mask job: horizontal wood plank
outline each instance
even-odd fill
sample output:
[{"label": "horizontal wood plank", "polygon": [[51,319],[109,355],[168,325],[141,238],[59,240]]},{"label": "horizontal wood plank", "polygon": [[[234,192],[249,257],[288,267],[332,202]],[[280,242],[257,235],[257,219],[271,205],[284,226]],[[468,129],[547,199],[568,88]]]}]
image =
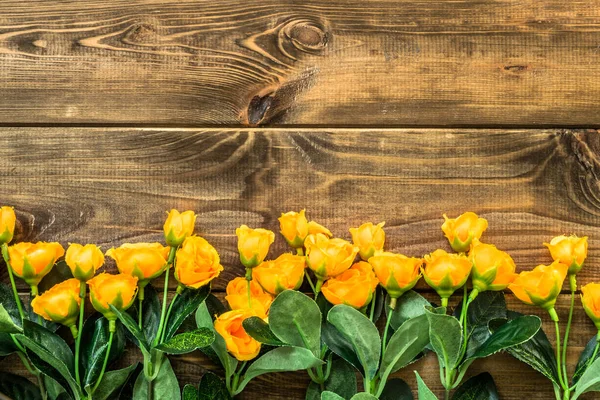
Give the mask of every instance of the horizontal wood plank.
[{"label": "horizontal wood plank", "polygon": [[0,124],[159,124],[163,125],[256,124],[463,126],[565,126],[600,125],[596,102],[600,95],[600,1],[523,0],[518,2],[463,0],[457,2],[393,0],[274,1],[165,1],[147,0],[123,1],[69,0],[60,2],[3,0],[0,16]]},{"label": "horizontal wood plank", "polygon": [[[338,236],[349,238],[348,228],[369,221],[386,221],[387,249],[418,257],[440,248],[450,249],[440,229],[443,213],[453,216],[471,209],[490,221],[484,239],[511,253],[521,271],[552,260],[542,243],[559,234],[574,233],[591,237],[587,266],[581,273],[580,283],[600,278],[600,160],[600,134],[596,131],[531,130],[341,129],[318,130],[288,129],[230,130],[35,128],[5,128],[0,130],[3,143],[0,147],[0,175],[4,189],[0,194],[0,203],[15,206],[19,222],[15,241],[92,242],[106,249],[127,242],[162,241],[162,225],[168,208],[191,209],[198,213],[197,231],[215,245],[226,269],[213,286],[220,291],[232,277],[244,274],[237,255],[235,228],[242,224],[279,231],[277,217],[284,211],[306,209],[309,217],[329,227]],[[270,253],[272,257],[289,250],[279,235]],[[108,269],[114,271],[112,260],[107,260]]]}]

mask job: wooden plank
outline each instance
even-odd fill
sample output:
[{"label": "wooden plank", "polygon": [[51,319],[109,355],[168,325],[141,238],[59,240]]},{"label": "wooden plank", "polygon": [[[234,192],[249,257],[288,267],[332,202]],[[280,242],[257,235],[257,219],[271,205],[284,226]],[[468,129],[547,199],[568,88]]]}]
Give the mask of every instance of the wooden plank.
[{"label": "wooden plank", "polygon": [[[306,208],[309,217],[329,227],[338,236],[349,238],[348,228],[369,221],[386,221],[387,249],[418,257],[440,247],[450,249],[440,230],[443,211],[452,216],[471,209],[489,220],[490,227],[483,238],[512,254],[520,271],[551,260],[542,243],[561,233],[575,233],[591,237],[587,266],[581,273],[580,284],[600,277],[597,267],[600,262],[600,134],[596,131],[551,130],[389,129],[277,129],[231,130],[84,128],[1,128],[0,173],[4,190],[0,194],[0,204],[14,205],[20,221],[16,241],[95,242],[105,249],[125,242],[162,241],[162,225],[168,208],[191,209],[198,211],[197,231],[217,247],[226,269],[213,286],[221,291],[229,279],[243,274],[236,250],[235,228],[240,225],[261,226],[277,231],[279,213]],[[270,251],[273,256],[289,250],[280,236]]]},{"label": "wooden plank", "polygon": [[[507,400],[520,400],[524,398],[544,400],[553,398],[552,386],[543,376],[507,354],[497,354],[483,360],[476,361],[470,368],[466,378],[488,371],[492,373],[499,390],[500,398]],[[240,397],[242,399],[255,400],[267,398],[276,400],[293,399],[303,399],[309,380],[305,372],[271,374],[259,377],[252,381]],[[197,384],[201,375],[208,370],[222,374],[221,368],[215,365],[198,351],[184,356],[171,357],[173,367],[182,386],[188,383]],[[569,371],[573,371],[579,355],[589,340],[596,332],[595,328],[578,303],[575,310],[569,345],[568,364]],[[413,371],[417,370],[426,382],[439,397],[443,399],[443,388],[440,383],[437,359],[433,353],[423,359],[398,372],[393,376],[403,378],[408,382],[416,395],[416,384]],[[542,310],[524,305],[511,295],[506,295],[508,308],[527,314],[539,315],[543,320],[543,327],[552,343],[554,343],[554,329],[552,323]],[[0,370],[28,376],[17,357],[12,356],[0,363]],[[122,367],[141,360],[141,355],[134,347],[129,345],[117,367]],[[561,295],[557,303],[557,310],[562,322],[562,333],[568,312],[569,296]],[[451,307],[458,303],[458,299],[455,295],[450,302]],[[594,394],[581,396],[581,399],[595,399]],[[430,300],[435,301],[435,295],[425,294]],[[223,293],[217,293],[218,297],[223,301]]]},{"label": "wooden plank", "polygon": [[258,124],[462,126],[598,125],[597,100],[600,96],[600,1],[523,0],[518,2],[466,0],[457,1],[360,0],[302,1],[285,0],[209,2],[196,0],[178,1],[135,0],[127,1],[68,0],[59,2],[3,0],[0,16],[0,123],[19,124],[113,123],[136,124]]}]

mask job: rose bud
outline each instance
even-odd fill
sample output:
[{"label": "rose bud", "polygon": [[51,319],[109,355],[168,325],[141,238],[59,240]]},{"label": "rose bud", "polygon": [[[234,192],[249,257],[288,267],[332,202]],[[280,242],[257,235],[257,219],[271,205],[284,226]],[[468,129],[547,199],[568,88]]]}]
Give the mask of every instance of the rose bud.
[{"label": "rose bud", "polygon": [[465,284],[471,272],[472,264],[464,254],[451,254],[439,249],[424,257],[426,267],[422,270],[424,278],[430,287],[436,290],[442,300],[442,306],[447,306],[448,298],[459,288]]},{"label": "rose bud", "polygon": [[77,279],[83,282],[87,281],[93,277],[98,269],[104,264],[104,256],[101,250],[94,244],[86,244],[85,246],[73,243],[75,244],[70,244],[66,252],[65,260],[73,275]]},{"label": "rose bud", "polygon": [[297,290],[301,285],[303,281],[306,265],[306,261],[305,257],[284,253],[275,260],[271,261],[266,261],[262,263],[257,267],[253,269],[253,279],[257,281],[265,291],[275,296],[284,290]]},{"label": "rose bud", "polygon": [[567,274],[572,275],[576,274],[580,271],[587,256],[588,242],[586,237],[580,238],[574,235],[568,236],[558,236],[553,238],[550,243],[543,243],[550,251],[553,260],[557,261],[570,267]]},{"label": "rose bud", "polygon": [[78,334],[76,326],[77,319],[81,302],[79,295],[80,289],[80,280],[72,278],[55,285],[44,293],[34,298],[31,303],[34,312],[49,321],[61,324],[70,328],[73,336],[76,338]]},{"label": "rose bud", "polygon": [[253,268],[260,264],[264,260],[268,253],[270,246],[274,241],[274,232],[260,228],[252,229],[245,225],[243,225],[236,229],[236,234],[238,238],[238,250],[240,255],[240,259],[243,265],[247,268]]},{"label": "rose bud", "polygon": [[246,361],[254,359],[260,353],[261,344],[253,338],[248,335],[244,329],[242,323],[246,319],[254,315],[250,310],[233,310],[224,313],[217,317],[214,323],[215,331],[224,339],[228,351],[239,361]]},{"label": "rose bud", "polygon": [[359,248],[359,255],[364,261],[368,260],[379,252],[383,251],[383,248],[385,240],[385,233],[383,229],[385,222],[382,222],[376,225],[370,222],[368,222],[357,228],[350,228],[349,230],[351,234],[354,245]]},{"label": "rose bud", "polygon": [[375,290],[379,282],[370,264],[362,261],[355,264],[349,269],[337,276],[326,281],[322,287],[322,292],[326,299],[332,304],[345,304],[355,308],[360,309],[367,305],[372,299]]},{"label": "rose bud", "polygon": [[[423,264],[423,260],[419,258],[410,258],[400,254],[396,254],[389,252],[383,252],[370,258],[369,262],[373,267],[375,273],[381,284],[386,290],[389,295],[392,299],[397,299],[405,292],[413,288],[421,277],[420,268]],[[395,305],[395,301],[391,302]]]},{"label": "rose bud", "polygon": [[16,275],[24,280],[31,287],[33,296],[37,295],[37,286],[44,276],[48,274],[54,265],[58,258],[62,257],[65,253],[64,249],[59,243],[53,242],[42,242],[32,243],[22,242],[8,247],[9,261],[13,271]]},{"label": "rose bud", "polygon": [[292,211],[283,214],[278,219],[280,223],[280,231],[289,245],[294,248],[299,248],[303,247],[305,238],[308,234],[308,222],[305,216],[305,210],[301,210],[299,213]]},{"label": "rose bud", "polygon": [[586,313],[589,317],[594,323],[599,332],[600,330],[600,284],[596,283],[589,283],[581,288],[582,294],[581,298],[584,309]]},{"label": "rose bud", "polygon": [[13,238],[15,228],[16,220],[16,216],[13,208],[8,206],[2,206],[0,209],[0,244],[6,244],[10,243]]},{"label": "rose bud", "polygon": [[137,286],[138,278],[128,274],[121,274],[113,275],[105,273],[101,273],[88,281],[90,292],[90,300],[95,310],[101,313],[109,320],[111,329],[114,330],[114,322],[118,318],[109,306],[111,305],[121,312],[127,310],[132,304],[136,297],[138,287]]},{"label": "rose bud", "polygon": [[480,239],[482,234],[487,228],[488,224],[487,220],[480,218],[474,212],[467,212],[454,219],[450,219],[444,214],[443,216],[445,220],[441,228],[448,240],[451,246],[456,252],[463,253],[468,250],[473,239]]},{"label": "rose bud", "polygon": [[[243,277],[237,277],[230,281],[227,286],[225,299],[232,310],[245,309],[251,309],[253,314],[265,319],[273,299],[273,296],[263,290],[263,289],[255,280],[248,281]],[[250,301],[248,298],[248,282],[250,285]]]},{"label": "rose bud", "polygon": [[[221,271],[223,271],[223,267],[220,263],[220,258],[218,253],[212,245],[202,237],[194,236],[190,236],[184,241],[182,246],[176,252],[175,277],[180,284],[191,289],[197,289],[209,283],[214,279],[219,276]],[[178,288],[179,292],[182,289]]]},{"label": "rose bud", "polygon": [[131,275],[138,278],[138,286],[143,289],[149,282],[162,274],[166,269],[169,251],[169,247],[163,246],[159,243],[138,243],[132,244],[126,243],[117,248],[112,248],[107,251],[106,255],[114,259],[120,273]]},{"label": "rose bud", "polygon": [[513,260],[508,253],[497,249],[495,245],[481,243],[478,239],[474,239],[471,244],[471,249],[468,257],[473,266],[472,271],[473,291],[469,298],[474,299],[478,293],[488,290],[497,291],[504,290],[508,285],[514,281],[517,276],[515,272],[516,266]]},{"label": "rose bud", "polygon": [[558,317],[554,309],[554,305],[561,290],[568,271],[568,266],[557,261],[549,265],[540,265],[529,271],[523,271],[517,277],[508,287],[515,295],[519,299],[523,302],[529,305],[536,305],[548,311],[553,321],[558,321]]},{"label": "rose bud", "polygon": [[325,234],[316,234],[314,235],[309,235],[305,241],[307,266],[312,270],[320,281],[322,281],[340,274],[352,266],[359,249],[347,241],[337,238],[330,239]]},{"label": "rose bud", "polygon": [[193,211],[185,211],[181,213],[177,210],[173,209],[169,212],[163,228],[166,242],[168,246],[177,247],[181,245],[185,239],[193,234],[195,226],[196,216]]}]

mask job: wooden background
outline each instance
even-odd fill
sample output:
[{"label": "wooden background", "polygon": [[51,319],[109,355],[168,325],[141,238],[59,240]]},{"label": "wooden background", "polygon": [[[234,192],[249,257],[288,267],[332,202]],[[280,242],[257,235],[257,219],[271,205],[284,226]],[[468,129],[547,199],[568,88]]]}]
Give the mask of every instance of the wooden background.
[{"label": "wooden background", "polygon": [[[387,249],[417,256],[448,246],[440,231],[442,212],[453,216],[470,209],[490,220],[484,239],[511,253],[521,271],[551,260],[542,243],[561,233],[590,236],[589,260],[578,281],[584,284],[600,277],[600,133],[595,128],[600,127],[600,1],[528,0],[388,0],[228,1],[100,0],[28,1],[1,0],[0,11],[0,203],[15,206],[19,220],[17,241],[97,242],[105,249],[126,242],[162,240],[161,225],[169,208],[197,210],[197,230],[218,248],[226,269],[213,286],[220,297],[228,279],[242,274],[235,251],[235,228],[243,223],[277,230],[279,213],[306,208],[309,217],[329,227],[337,235],[349,238],[348,227],[386,220]],[[490,369],[503,399],[553,399],[551,386],[542,376],[505,354],[474,362],[469,375]],[[302,399],[307,381],[306,373],[268,375],[249,385],[243,399]],[[217,369],[197,352],[173,361],[181,383],[196,383],[206,369]],[[595,330],[581,309],[577,307],[569,357],[571,367]],[[415,387],[413,368],[419,371],[440,394],[436,359],[431,355],[399,374]],[[0,361],[0,369],[26,374],[16,357]],[[506,295],[510,307],[525,313],[542,313]],[[560,296],[558,314],[566,320],[568,295]],[[279,237],[270,255],[285,251],[284,241]],[[135,349],[127,349],[125,361],[140,359]],[[551,338],[553,330],[544,315],[544,325]],[[422,283],[418,289],[433,299]]]}]

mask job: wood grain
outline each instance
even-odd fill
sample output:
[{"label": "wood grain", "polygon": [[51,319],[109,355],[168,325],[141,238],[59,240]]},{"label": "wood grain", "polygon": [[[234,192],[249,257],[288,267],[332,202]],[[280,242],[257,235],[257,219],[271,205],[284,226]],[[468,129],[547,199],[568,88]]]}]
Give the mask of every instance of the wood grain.
[{"label": "wood grain", "polygon": [[[284,211],[306,209],[309,217],[329,227],[338,236],[349,238],[348,228],[369,221],[386,221],[387,249],[418,257],[440,247],[450,249],[440,230],[442,212],[452,216],[471,209],[489,220],[489,227],[483,238],[512,254],[520,271],[552,260],[542,243],[559,234],[570,233],[590,236],[589,256],[579,281],[583,283],[600,279],[600,133],[594,130],[349,129],[231,129],[7,128],[0,129],[0,176],[5,190],[0,193],[0,203],[15,206],[19,218],[16,241],[95,242],[105,249],[127,242],[162,241],[162,225],[168,208],[191,209],[198,212],[197,231],[216,246],[226,268],[213,287],[221,291],[232,277],[243,275],[236,251],[235,228],[242,224],[279,231],[277,217]],[[280,236],[270,251],[272,257],[289,250]],[[115,270],[111,260],[106,261],[110,270]]]},{"label": "wood grain", "polygon": [[549,0],[509,2],[500,0],[422,1],[397,0],[265,1],[138,0],[130,1],[65,0],[60,2],[3,0],[0,15],[0,124],[52,124],[269,125],[506,126],[598,126],[597,100],[600,96],[600,1]]}]

